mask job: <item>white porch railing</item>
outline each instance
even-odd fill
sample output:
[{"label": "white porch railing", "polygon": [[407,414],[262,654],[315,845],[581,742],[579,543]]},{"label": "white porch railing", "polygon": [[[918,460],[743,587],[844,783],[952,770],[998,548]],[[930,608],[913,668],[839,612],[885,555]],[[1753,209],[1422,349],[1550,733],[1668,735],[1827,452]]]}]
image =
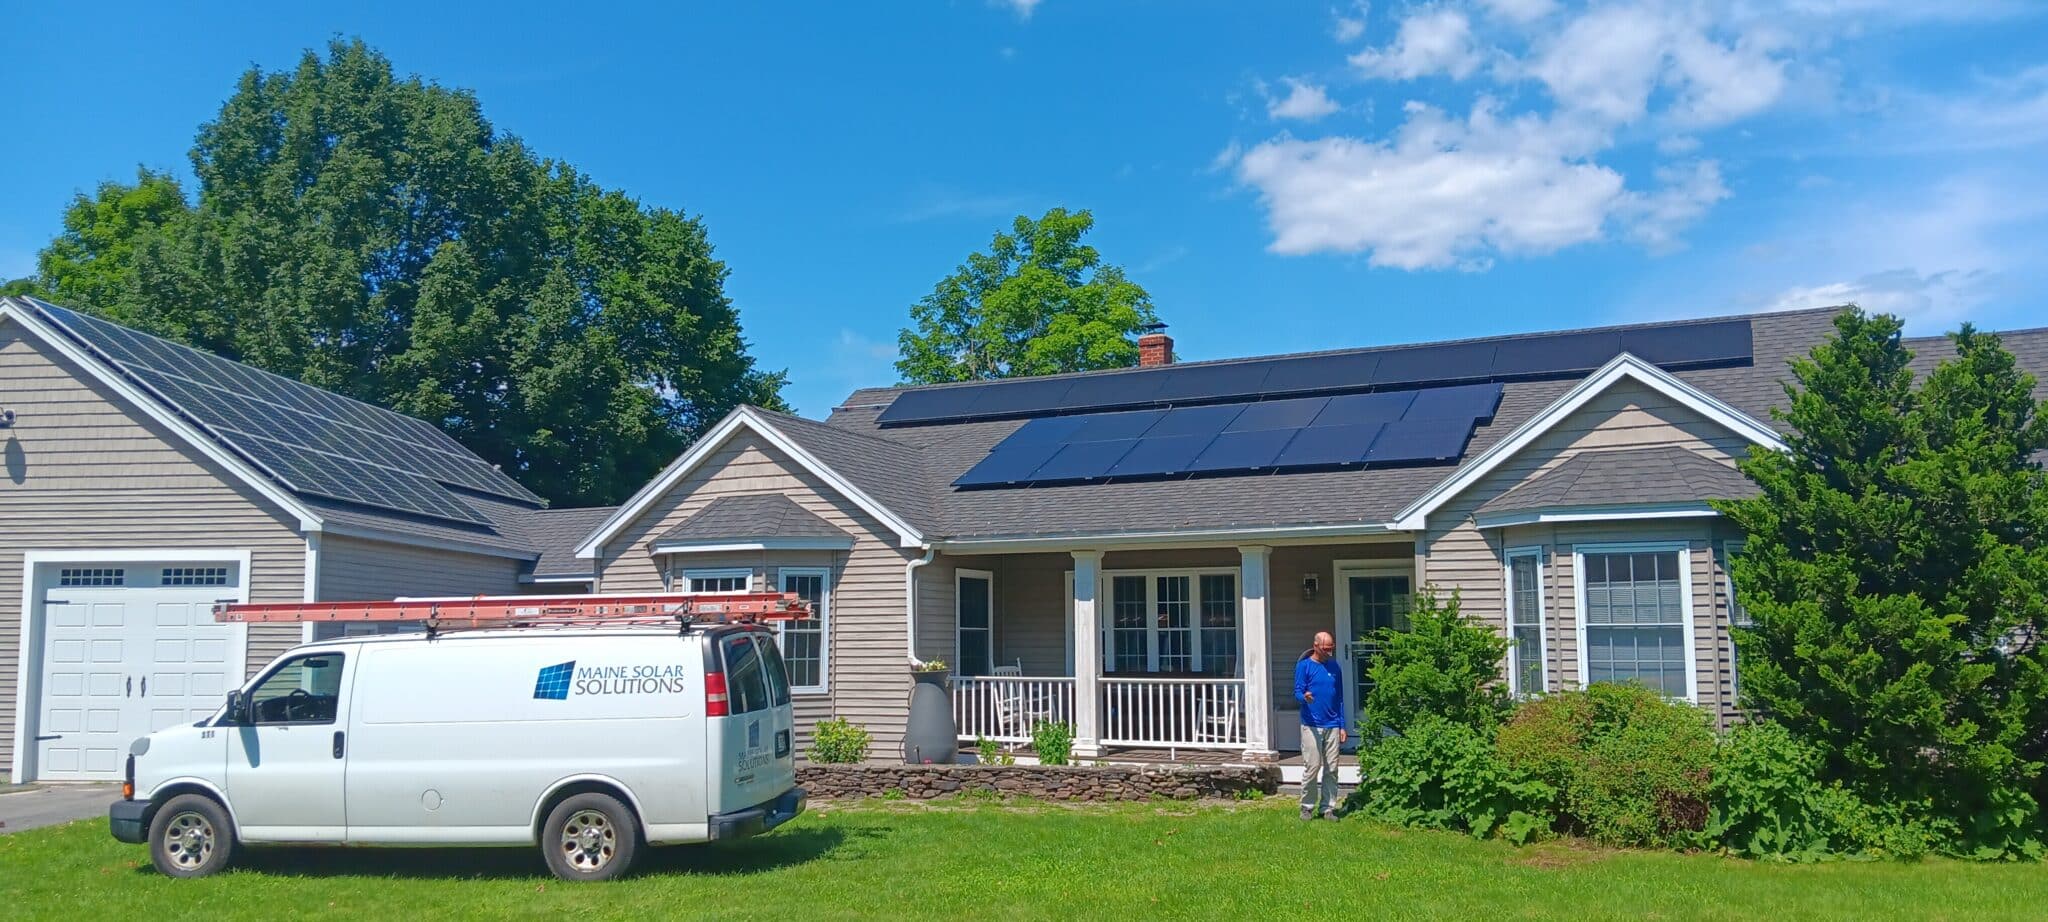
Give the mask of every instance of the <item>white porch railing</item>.
[{"label": "white porch railing", "polygon": [[953,676],[951,680],[954,716],[960,740],[969,742],[982,738],[1005,743],[1030,743],[1033,726],[1040,722],[1066,723],[1071,726],[1075,720],[1075,678],[1069,677]]},{"label": "white porch railing", "polygon": [[1246,747],[1244,680],[1234,679],[1134,678],[1104,676],[1100,680],[1104,705],[1101,742],[1106,745],[1139,747],[1241,749]]}]

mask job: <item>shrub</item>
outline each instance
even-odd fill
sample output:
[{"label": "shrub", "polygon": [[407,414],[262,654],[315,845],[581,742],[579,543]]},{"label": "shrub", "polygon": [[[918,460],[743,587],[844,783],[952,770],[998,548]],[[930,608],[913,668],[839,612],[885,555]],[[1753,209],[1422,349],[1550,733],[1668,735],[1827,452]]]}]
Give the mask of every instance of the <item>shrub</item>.
[{"label": "shrub", "polygon": [[866,759],[871,737],[867,731],[843,719],[821,720],[815,727],[812,745],[808,755],[809,762],[821,764],[849,764],[862,762]]},{"label": "shrub", "polygon": [[1586,690],[1554,694],[1524,704],[1499,732],[1497,749],[1506,766],[1557,791],[1553,807],[1567,827],[1608,845],[1665,846],[1695,843],[1708,818],[1707,796],[1715,739],[1703,712],[1688,704],[1670,701],[1642,685],[1601,683]]},{"label": "shrub", "polygon": [[1509,768],[1497,756],[1489,739],[1475,728],[1434,715],[1426,715],[1411,723],[1404,734],[1375,739],[1361,753],[1362,784],[1347,801],[1347,807],[1396,824],[1429,828],[1464,830],[1482,838],[1496,834],[1518,843],[1530,841],[1554,825],[1548,810],[1556,790]]},{"label": "shrub", "polygon": [[988,765],[1014,765],[1014,756],[1003,750],[1000,744],[987,738],[978,736],[976,740],[977,761],[981,764]]},{"label": "shrub", "polygon": [[1825,755],[1814,745],[1796,739],[1785,727],[1769,720],[1740,724],[1721,737],[1716,746],[1710,791],[1711,811],[1703,835],[1705,842],[1744,857],[1807,862],[1840,855],[1909,858],[1925,854],[1936,837],[1932,828],[1904,820],[1900,810],[1869,806],[1840,784],[1818,780]]},{"label": "shrub", "polygon": [[1032,727],[1033,747],[1041,764],[1050,766],[1071,764],[1073,733],[1071,725],[1063,722],[1042,722]]},{"label": "shrub", "polygon": [[1374,638],[1381,648],[1369,672],[1375,686],[1361,703],[1361,730],[1367,740],[1389,731],[1401,732],[1413,722],[1432,715],[1490,734],[1507,709],[1508,697],[1499,672],[1509,644],[1495,627],[1462,616],[1456,592],[1443,602],[1433,590],[1426,588],[1415,597],[1407,630],[1382,629]]}]

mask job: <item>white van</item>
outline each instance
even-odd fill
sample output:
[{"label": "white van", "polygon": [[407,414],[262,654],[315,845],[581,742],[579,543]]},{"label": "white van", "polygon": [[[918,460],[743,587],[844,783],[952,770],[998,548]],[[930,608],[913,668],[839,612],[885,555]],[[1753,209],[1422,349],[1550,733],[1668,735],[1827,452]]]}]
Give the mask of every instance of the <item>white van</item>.
[{"label": "white van", "polygon": [[348,638],[299,646],[264,668],[208,720],[155,732],[132,745],[124,797],[110,808],[111,833],[122,842],[149,843],[153,863],[165,875],[194,878],[221,870],[240,844],[455,845],[539,845],[550,870],[565,880],[605,880],[626,872],[641,845],[700,842],[761,834],[802,812],[806,794],[795,786],[792,715],[787,674],[768,627],[723,623],[684,630],[651,628],[519,629]]}]

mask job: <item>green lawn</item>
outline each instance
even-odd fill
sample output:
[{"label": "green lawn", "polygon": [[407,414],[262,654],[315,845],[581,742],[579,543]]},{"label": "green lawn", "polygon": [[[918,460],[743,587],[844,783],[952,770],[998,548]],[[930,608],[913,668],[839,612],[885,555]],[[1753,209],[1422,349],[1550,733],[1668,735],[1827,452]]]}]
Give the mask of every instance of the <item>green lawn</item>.
[{"label": "green lawn", "polygon": [[2048,909],[2048,866],[1977,865],[1948,862],[1779,866],[1700,856],[1604,851],[1557,842],[1524,850],[1456,835],[1390,829],[1358,819],[1303,824],[1288,801],[1277,799],[1253,804],[1105,806],[877,803],[821,807],[767,837],[725,846],[655,850],[628,881],[572,886],[547,878],[531,850],[278,850],[246,852],[236,871],[209,880],[169,881],[149,870],[144,847],[116,844],[99,821],[0,836],[0,908],[14,918],[263,918],[328,912],[402,919],[445,916],[721,916],[794,920],[840,917],[1251,917],[1290,911],[1355,918],[1436,917],[1805,919],[1810,918],[2041,918]]}]

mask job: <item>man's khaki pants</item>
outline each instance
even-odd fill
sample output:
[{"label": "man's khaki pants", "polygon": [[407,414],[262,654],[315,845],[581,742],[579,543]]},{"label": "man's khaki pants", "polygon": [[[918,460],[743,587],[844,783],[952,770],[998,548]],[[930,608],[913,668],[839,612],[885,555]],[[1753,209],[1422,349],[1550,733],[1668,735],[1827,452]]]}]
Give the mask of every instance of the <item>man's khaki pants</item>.
[{"label": "man's khaki pants", "polygon": [[1302,807],[1319,813],[1331,807],[1336,800],[1338,779],[1337,770],[1340,742],[1338,728],[1318,728],[1304,725],[1301,729],[1301,749],[1305,767],[1301,799]]}]

